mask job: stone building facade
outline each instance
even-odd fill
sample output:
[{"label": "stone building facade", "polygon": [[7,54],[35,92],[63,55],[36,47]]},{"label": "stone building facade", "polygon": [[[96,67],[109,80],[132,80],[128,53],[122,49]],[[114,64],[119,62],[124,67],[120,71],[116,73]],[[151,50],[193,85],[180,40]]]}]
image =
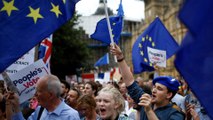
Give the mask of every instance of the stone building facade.
[{"label": "stone building facade", "polygon": [[[105,14],[105,10],[103,0],[99,0],[99,5],[96,11],[93,15],[89,16],[81,16],[79,19],[79,23],[77,27],[75,28],[82,28],[85,32],[85,36],[88,38],[85,38],[85,40],[89,47],[91,51],[91,56],[92,56],[90,60],[88,60],[88,63],[93,67],[94,64],[97,60],[108,52],[109,52],[109,46],[99,41],[94,40],[88,37],[93,33],[94,33],[97,23],[101,19],[106,17]],[[138,29],[141,24],[141,21],[139,20],[134,20],[124,17],[123,22],[123,28],[119,42],[119,45],[124,51],[129,56],[126,56],[127,61],[131,61],[131,54],[128,53],[130,49],[131,49],[131,39],[134,31]],[[111,70],[109,69],[117,67],[117,63],[114,62],[114,56],[110,55],[110,59],[109,65],[105,65],[98,68],[104,71]],[[117,14],[118,13],[113,13],[113,12],[109,7],[107,8],[109,16]],[[90,69],[92,69],[94,68],[89,68],[89,69],[87,72],[91,70]]]}]

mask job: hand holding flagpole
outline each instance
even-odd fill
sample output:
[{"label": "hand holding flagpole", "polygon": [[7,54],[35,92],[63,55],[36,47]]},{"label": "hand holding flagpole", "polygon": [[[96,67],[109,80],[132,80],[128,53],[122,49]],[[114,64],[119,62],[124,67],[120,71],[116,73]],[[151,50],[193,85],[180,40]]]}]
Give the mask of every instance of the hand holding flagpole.
[{"label": "hand holding flagpole", "polygon": [[[107,22],[108,29],[110,37],[111,43],[112,45],[113,43],[113,49],[114,47],[114,42],[112,34],[111,27],[108,14],[107,7],[106,0],[103,0],[104,2],[105,13]],[[115,62],[117,62],[117,59],[115,55],[114,58]]]}]

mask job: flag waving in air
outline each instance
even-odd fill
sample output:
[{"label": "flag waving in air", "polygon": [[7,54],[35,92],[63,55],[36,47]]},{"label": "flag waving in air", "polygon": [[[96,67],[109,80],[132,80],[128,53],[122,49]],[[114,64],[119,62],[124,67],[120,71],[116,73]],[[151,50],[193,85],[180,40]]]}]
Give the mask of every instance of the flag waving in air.
[{"label": "flag waving in air", "polygon": [[188,32],[183,40],[181,44],[180,50],[176,53],[175,66],[179,72],[183,77],[188,84],[192,91],[204,107],[207,115],[213,119],[213,109],[212,111],[213,105],[212,103],[213,99],[213,86],[212,88],[213,80],[212,76],[213,72],[213,63],[212,65],[213,57],[213,37],[212,33],[213,23],[213,13],[209,11],[213,11],[213,0],[202,0],[204,1],[196,0],[187,0],[184,4],[182,9],[180,10],[179,17],[180,19],[185,25],[188,29]]},{"label": "flag waving in air", "polygon": [[[122,33],[123,22],[123,18],[124,14],[122,4],[122,0],[121,0],[118,10],[117,10],[118,12],[116,16],[113,16],[109,17],[110,25],[112,30],[111,30],[113,35],[113,39],[116,44],[118,44],[120,37],[121,31]],[[106,43],[108,45],[110,45],[111,41],[110,40],[110,36],[107,24],[107,19],[105,18],[103,19],[101,19],[97,24],[95,32],[90,36],[92,39],[100,41]]]},{"label": "flag waving in air", "polygon": [[153,71],[154,69],[154,64],[155,64],[162,67],[166,67],[166,60],[172,56],[177,50],[179,47],[177,43],[174,39],[170,34],[166,28],[158,17],[157,17],[139,37],[138,37],[133,46],[132,53],[132,58],[134,73],[136,74],[140,73],[144,71]]},{"label": "flag waving in air", "polygon": [[50,35],[50,36],[43,40],[40,45],[39,48],[39,59],[43,59],[44,62],[49,70],[50,70],[50,61],[52,49],[52,35]]},{"label": "flag waving in air", "polygon": [[0,34],[0,73],[2,72],[10,65],[32,48],[55,31],[58,28],[67,21],[72,18],[74,12],[76,3],[80,0],[23,0],[0,0],[0,29],[1,27]]},{"label": "flag waving in air", "polygon": [[94,66],[100,66],[104,65],[109,64],[109,53],[107,53],[97,61]]}]

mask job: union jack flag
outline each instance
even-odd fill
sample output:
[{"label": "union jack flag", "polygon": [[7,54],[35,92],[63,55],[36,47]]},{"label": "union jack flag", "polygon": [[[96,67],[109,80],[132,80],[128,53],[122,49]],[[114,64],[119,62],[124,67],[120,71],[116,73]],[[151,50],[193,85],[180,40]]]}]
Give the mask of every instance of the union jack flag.
[{"label": "union jack flag", "polygon": [[44,62],[49,70],[50,72],[50,61],[52,49],[52,35],[50,35],[50,36],[43,40],[40,45],[39,50],[39,59],[43,59]]}]

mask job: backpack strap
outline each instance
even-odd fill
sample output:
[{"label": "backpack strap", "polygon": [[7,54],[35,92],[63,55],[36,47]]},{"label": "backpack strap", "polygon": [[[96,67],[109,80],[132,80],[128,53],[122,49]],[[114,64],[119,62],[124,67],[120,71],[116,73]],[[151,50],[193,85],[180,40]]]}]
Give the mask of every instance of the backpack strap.
[{"label": "backpack strap", "polygon": [[45,108],[41,106],[38,114],[37,120],[40,120],[40,118],[44,109]]}]

